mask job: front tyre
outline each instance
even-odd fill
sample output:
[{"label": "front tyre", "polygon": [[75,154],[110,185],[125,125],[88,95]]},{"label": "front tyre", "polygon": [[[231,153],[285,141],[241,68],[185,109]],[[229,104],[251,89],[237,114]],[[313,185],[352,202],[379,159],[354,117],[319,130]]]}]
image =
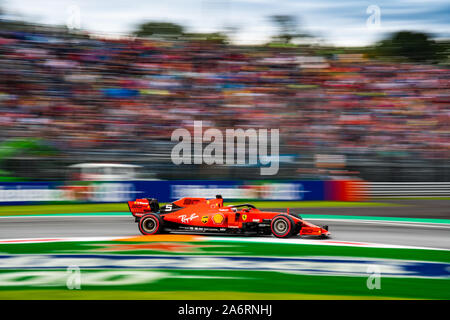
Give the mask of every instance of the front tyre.
[{"label": "front tyre", "polygon": [[140,232],[144,235],[151,235],[161,233],[163,229],[163,222],[162,218],[158,215],[154,214],[147,214],[142,217],[139,222],[139,228]]},{"label": "front tyre", "polygon": [[300,214],[296,213],[288,213],[291,215],[297,218],[302,220],[303,219]]},{"label": "front tyre", "polygon": [[282,214],[284,215],[278,215],[273,218],[271,224],[271,230],[273,235],[279,238],[286,238],[292,236],[294,232],[295,226],[295,222],[290,216]]}]

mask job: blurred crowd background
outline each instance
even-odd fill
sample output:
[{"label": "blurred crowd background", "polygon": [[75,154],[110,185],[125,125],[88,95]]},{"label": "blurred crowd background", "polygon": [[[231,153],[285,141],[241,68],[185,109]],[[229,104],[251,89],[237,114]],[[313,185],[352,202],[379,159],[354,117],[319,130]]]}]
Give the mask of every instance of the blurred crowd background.
[{"label": "blurred crowd background", "polygon": [[143,177],[162,179],[261,179],[258,167],[189,165],[174,166],[169,157],[175,142],[170,141],[171,133],[178,128],[192,128],[193,120],[202,120],[204,128],[256,128],[280,129],[280,170],[274,179],[362,179],[372,181],[449,181],[450,131],[450,73],[448,62],[428,59],[376,56],[372,48],[340,49],[314,45],[289,45],[284,41],[258,46],[239,46],[230,44],[219,36],[206,38],[186,37],[136,37],[109,39],[52,27],[20,25],[1,20],[0,44],[0,174],[3,180],[67,180],[66,169],[69,165],[86,162],[110,162],[142,165]]}]

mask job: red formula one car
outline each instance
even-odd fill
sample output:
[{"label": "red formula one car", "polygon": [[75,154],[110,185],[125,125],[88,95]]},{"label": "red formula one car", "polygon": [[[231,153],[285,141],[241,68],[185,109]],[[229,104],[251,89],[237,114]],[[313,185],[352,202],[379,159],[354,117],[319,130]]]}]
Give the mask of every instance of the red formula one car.
[{"label": "red formula one car", "polygon": [[218,195],[216,199],[194,198],[183,198],[172,203],[160,207],[157,199],[146,198],[128,202],[129,208],[139,226],[140,232],[145,235],[150,235],[167,232],[182,231],[196,233],[208,233],[212,232],[254,235],[273,235],[280,238],[285,238],[297,235],[319,236],[324,237],[329,236],[328,226],[320,227],[305,221],[298,214],[290,213],[268,212],[261,211],[250,204],[245,204],[229,206],[224,206],[222,197]]}]

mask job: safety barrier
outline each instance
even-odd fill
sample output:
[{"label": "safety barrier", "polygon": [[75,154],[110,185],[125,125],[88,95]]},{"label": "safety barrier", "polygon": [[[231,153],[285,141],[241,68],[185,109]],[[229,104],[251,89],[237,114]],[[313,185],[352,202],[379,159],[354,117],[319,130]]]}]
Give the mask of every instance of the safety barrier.
[{"label": "safety barrier", "polygon": [[139,181],[128,181],[88,182],[84,181],[72,182],[22,182],[0,183],[0,204],[31,204],[61,202],[98,203],[105,203],[124,202],[140,198],[149,197],[156,198],[162,202],[168,202],[184,197],[202,197],[211,198],[220,193],[226,200],[309,201],[366,201],[379,198],[394,197],[450,197],[450,182],[389,182],[345,181],[304,181],[300,180],[278,181],[253,181],[231,180],[224,181],[214,180],[188,180],[166,181],[159,180],[147,181],[137,180]]},{"label": "safety barrier", "polygon": [[432,197],[450,197],[450,182],[368,182],[366,183],[355,183],[350,186],[350,191],[348,191],[358,197],[371,199],[391,197],[392,198],[409,198]]},{"label": "safety barrier", "polygon": [[115,181],[101,182],[97,181],[47,182],[38,182],[0,183],[0,204],[33,204],[55,202],[104,203],[124,202],[146,197],[156,198],[162,202],[169,202],[184,197],[201,197],[212,198],[219,194],[229,200],[272,200],[315,201],[326,200],[324,193],[326,181],[252,181],[230,180],[225,181],[211,180],[182,180],[170,181],[156,180],[150,181],[139,180],[135,181]]}]

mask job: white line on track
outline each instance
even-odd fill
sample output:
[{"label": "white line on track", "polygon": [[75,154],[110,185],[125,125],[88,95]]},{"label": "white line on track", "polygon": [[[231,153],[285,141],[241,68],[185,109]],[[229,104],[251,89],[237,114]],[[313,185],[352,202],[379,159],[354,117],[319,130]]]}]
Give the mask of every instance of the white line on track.
[{"label": "white line on track", "polygon": [[[359,223],[364,224],[372,224],[385,225],[405,227],[436,228],[450,229],[450,225],[445,223],[433,222],[423,222],[407,221],[385,220],[374,220],[366,219],[368,220],[353,219],[313,218],[305,218],[304,221],[326,221],[347,222],[357,224]],[[132,221],[132,216],[120,215],[56,215],[52,216],[42,215],[23,215],[21,216],[0,216],[0,219],[33,218],[43,218],[41,219],[50,218],[59,218],[67,219],[76,218],[93,218],[105,217],[113,218],[122,217],[130,218]]]},{"label": "white line on track", "polygon": [[48,237],[46,238],[22,238],[4,239],[0,239],[0,244],[9,244],[32,243],[55,242],[71,242],[94,241],[109,241],[126,238],[127,237]]},{"label": "white line on track", "polygon": [[433,222],[425,222],[403,221],[392,221],[382,220],[384,221],[376,220],[370,220],[348,219],[332,219],[310,218],[305,218],[306,221],[331,221],[344,222],[368,224],[389,225],[393,226],[410,227],[420,227],[435,228],[439,228],[450,229],[450,225],[449,224]]},{"label": "white line on track", "polygon": [[[265,243],[290,244],[341,246],[346,246],[366,248],[384,248],[407,249],[422,249],[429,250],[450,251],[450,249],[429,247],[397,245],[386,244],[366,242],[347,241],[326,239],[325,240],[313,239],[315,240],[300,238],[280,239],[269,237],[256,237],[252,238],[240,237],[217,237],[199,236],[199,241],[215,242],[219,241],[232,242],[242,242]],[[95,241],[112,241],[126,238],[128,237],[55,237],[53,238],[32,238],[10,239],[0,239],[0,244],[16,244],[37,243],[60,242],[72,242]]]}]

